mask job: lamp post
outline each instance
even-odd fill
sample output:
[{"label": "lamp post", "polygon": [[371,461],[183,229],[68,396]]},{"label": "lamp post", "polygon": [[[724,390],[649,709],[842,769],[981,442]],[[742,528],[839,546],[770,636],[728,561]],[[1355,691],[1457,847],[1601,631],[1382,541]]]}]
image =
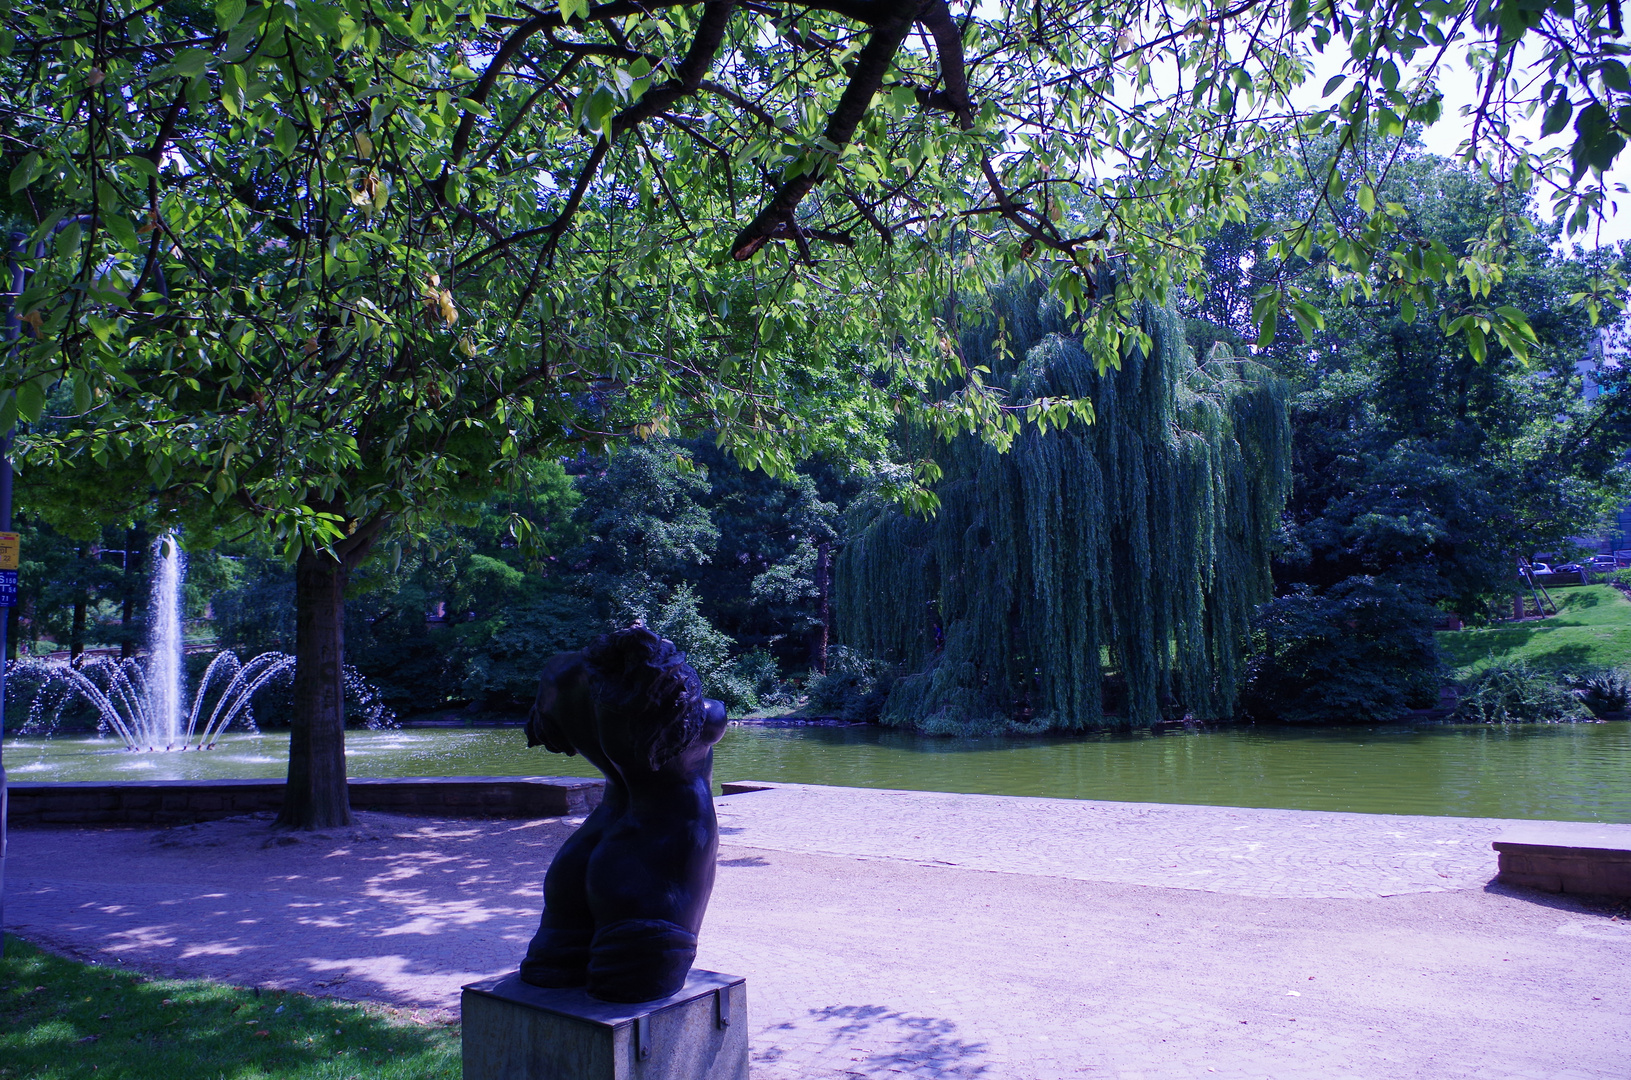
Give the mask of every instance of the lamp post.
[{"label": "lamp post", "polygon": [[[0,606],[0,959],[5,953],[4,907],[6,854],[8,839],[8,806],[7,781],[3,758],[4,714],[9,618],[9,605]],[[12,527],[12,481],[13,477],[10,455],[13,432],[8,430],[0,439],[0,532],[10,532]],[[11,589],[9,598],[13,604],[16,598],[15,589]],[[13,310],[11,318],[16,318]]]},{"label": "lamp post", "polygon": [[[4,919],[5,879],[9,819],[7,785],[3,751],[5,730],[5,691],[7,668],[7,634],[9,627],[9,604],[0,607],[0,959],[5,954],[5,923]],[[17,297],[22,293],[27,273],[17,258],[29,239],[25,233],[11,233],[8,253],[9,289],[6,305],[5,339],[8,353],[13,352],[20,333],[21,324],[16,308]],[[12,485],[13,475],[10,456],[14,430],[0,434],[0,532],[10,532],[12,527]],[[15,604],[15,588],[6,599]]]},{"label": "lamp post", "polygon": [[[9,627],[9,605],[0,607],[0,958],[5,957],[5,924],[4,920],[5,876],[8,836],[8,795],[3,751],[5,730],[4,723],[5,690],[7,667],[7,634]],[[5,336],[8,353],[12,352],[20,332],[20,322],[16,308],[16,300],[23,290],[26,274],[17,257],[27,241],[27,234],[13,233],[10,238],[8,261],[10,277],[6,308]],[[0,434],[0,532],[10,532],[12,525],[12,470],[10,456],[14,429]],[[15,604],[15,590],[11,590],[10,601]]]}]

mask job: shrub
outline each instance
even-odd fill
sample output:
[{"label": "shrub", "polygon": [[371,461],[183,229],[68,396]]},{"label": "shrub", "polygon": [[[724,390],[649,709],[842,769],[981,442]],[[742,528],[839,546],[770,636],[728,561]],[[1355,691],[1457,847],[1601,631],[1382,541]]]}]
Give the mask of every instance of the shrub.
[{"label": "shrub", "polygon": [[760,708],[791,705],[796,701],[796,695],[791,686],[782,679],[779,666],[774,656],[765,648],[755,648],[741,655],[733,662],[738,677],[750,688]]},{"label": "shrub", "polygon": [[806,710],[813,715],[849,720],[873,722],[877,720],[892,681],[886,665],[843,646],[835,646],[828,649],[828,671],[810,684]]},{"label": "shrub", "polygon": [[1567,677],[1568,685],[1578,700],[1596,717],[1623,715],[1631,708],[1631,673],[1623,669],[1606,669],[1600,671],[1581,673]]},{"label": "shrub", "polygon": [[1250,716],[1296,723],[1371,722],[1394,720],[1413,707],[1429,707],[1437,701],[1441,667],[1431,626],[1438,613],[1396,584],[1355,576],[1318,595],[1305,591],[1282,597],[1260,607],[1254,619],[1255,649],[1249,661],[1243,704]]},{"label": "shrub", "polygon": [[1454,718],[1465,722],[1488,723],[1553,722],[1585,718],[1589,713],[1578,697],[1554,674],[1537,670],[1520,660],[1497,662],[1477,673],[1464,685],[1461,699]]}]

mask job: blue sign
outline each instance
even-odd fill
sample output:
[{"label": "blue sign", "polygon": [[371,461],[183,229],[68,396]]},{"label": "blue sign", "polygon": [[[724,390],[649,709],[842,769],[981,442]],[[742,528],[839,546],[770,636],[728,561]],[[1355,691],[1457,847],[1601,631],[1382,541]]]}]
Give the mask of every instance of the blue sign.
[{"label": "blue sign", "polygon": [[18,570],[0,570],[0,608],[7,608],[14,607],[17,601],[18,579]]}]

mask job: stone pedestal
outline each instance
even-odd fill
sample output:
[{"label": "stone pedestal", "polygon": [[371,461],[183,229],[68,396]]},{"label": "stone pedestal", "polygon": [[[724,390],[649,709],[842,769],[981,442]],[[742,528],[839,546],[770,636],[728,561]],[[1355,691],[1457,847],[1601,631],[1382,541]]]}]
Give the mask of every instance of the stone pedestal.
[{"label": "stone pedestal", "polygon": [[516,974],[463,987],[462,997],[463,1080],[748,1080],[745,979],[693,968],[683,989],[669,997],[639,1004],[606,1003],[590,998],[583,989],[543,989],[523,983]]}]

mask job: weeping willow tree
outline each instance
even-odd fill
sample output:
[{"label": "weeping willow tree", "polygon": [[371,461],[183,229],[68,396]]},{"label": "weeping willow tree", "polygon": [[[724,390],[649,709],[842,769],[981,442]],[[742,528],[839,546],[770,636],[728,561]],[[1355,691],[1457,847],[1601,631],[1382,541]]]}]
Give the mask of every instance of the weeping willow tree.
[{"label": "weeping willow tree", "polygon": [[1198,364],[1173,313],[1147,305],[1138,317],[1153,346],[1101,374],[1057,305],[1033,286],[1010,288],[994,299],[992,316],[962,339],[971,363],[985,364],[1018,402],[1053,395],[1092,401],[1095,422],[1018,436],[1010,452],[1000,453],[974,438],[962,438],[936,451],[943,471],[938,515],[927,520],[881,504],[862,509],[837,567],[840,631],[851,645],[911,672],[895,681],[883,709],[882,722],[940,734],[1072,730],[1109,725],[1148,726],[1166,717],[1224,718],[1232,714],[1241,681],[1249,615],[1271,595],[1267,547],[1289,487],[1290,432],[1284,391],[1279,382],[1217,345]]}]

